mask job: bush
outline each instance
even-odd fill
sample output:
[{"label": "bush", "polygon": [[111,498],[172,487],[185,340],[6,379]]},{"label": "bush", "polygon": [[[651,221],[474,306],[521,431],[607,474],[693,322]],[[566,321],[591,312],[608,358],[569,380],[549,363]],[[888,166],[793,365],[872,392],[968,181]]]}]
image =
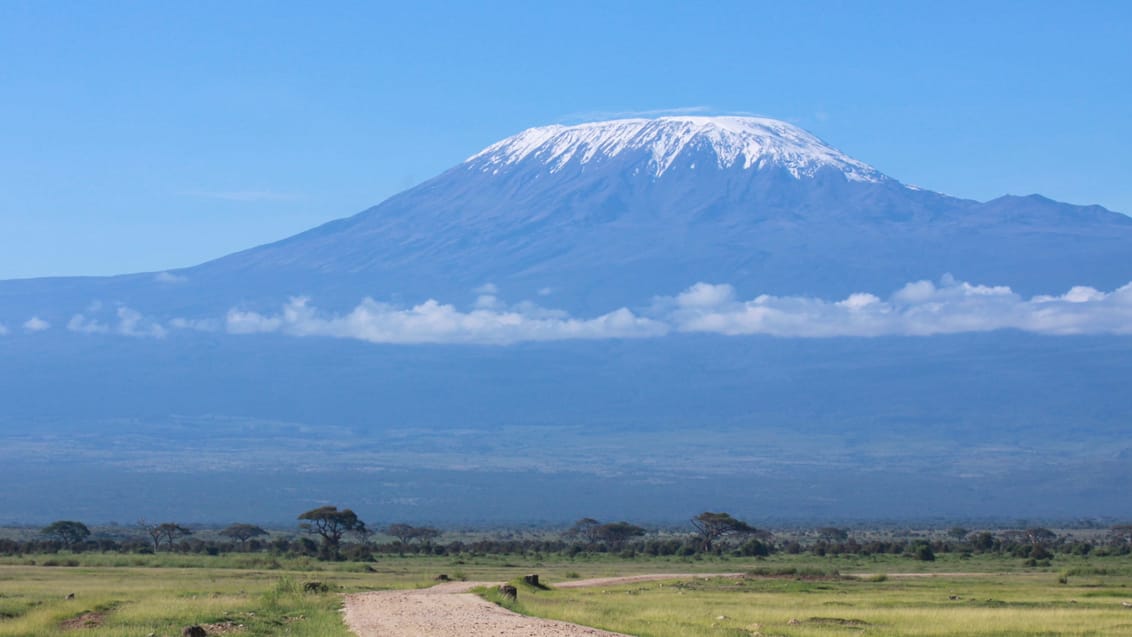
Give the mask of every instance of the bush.
[{"label": "bush", "polygon": [[910,556],[920,561],[935,561],[935,554],[930,544],[924,543],[917,543],[910,548]]},{"label": "bush", "polygon": [[765,557],[770,555],[770,548],[763,542],[755,538],[751,538],[742,544],[739,548],[739,554],[743,556],[760,556]]},{"label": "bush", "polygon": [[364,545],[354,544],[345,546],[341,551],[342,555],[347,561],[370,562],[374,561],[374,557],[369,547]]}]

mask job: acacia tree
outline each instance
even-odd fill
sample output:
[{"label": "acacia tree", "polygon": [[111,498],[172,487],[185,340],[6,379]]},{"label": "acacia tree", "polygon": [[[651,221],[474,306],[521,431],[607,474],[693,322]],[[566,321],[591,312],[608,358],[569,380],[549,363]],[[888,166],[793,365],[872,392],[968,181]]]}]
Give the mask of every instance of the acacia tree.
[{"label": "acacia tree", "polygon": [[441,532],[437,528],[427,527],[417,527],[415,535],[416,539],[421,542],[430,542],[440,536]]},{"label": "acacia tree", "polygon": [[411,525],[404,523],[395,523],[388,526],[385,530],[386,534],[399,540],[401,544],[408,545],[415,536],[416,528]]},{"label": "acacia tree", "polygon": [[993,550],[1000,541],[992,532],[983,530],[985,531],[979,531],[971,532],[967,540],[975,551],[984,552],[988,552]]},{"label": "acacia tree", "polygon": [[153,550],[155,553],[159,551],[160,545],[161,533],[159,524],[151,523],[147,522],[145,519],[141,519],[137,522],[137,526],[143,530],[150,538],[153,544]]},{"label": "acacia tree", "polygon": [[357,526],[352,531],[362,545],[368,545],[370,538],[376,533],[368,527],[363,521],[359,520]]},{"label": "acacia tree", "polygon": [[241,523],[237,523],[229,526],[218,533],[223,536],[239,541],[241,548],[244,548],[248,539],[255,537],[268,535],[267,531],[256,525]]},{"label": "acacia tree", "polygon": [[79,543],[86,540],[91,534],[87,526],[81,522],[64,520],[54,522],[48,526],[40,530],[41,534],[49,536],[58,541],[66,548],[70,548]]},{"label": "acacia tree", "polygon": [[143,519],[138,521],[138,525],[150,538],[153,543],[153,548],[155,553],[159,551],[162,541],[165,541],[170,551],[172,551],[175,541],[181,537],[191,535],[192,531],[173,522],[159,523],[149,523]]},{"label": "acacia tree", "polygon": [[397,538],[400,543],[400,547],[399,551],[403,554],[405,549],[411,542],[415,540],[422,544],[428,542],[440,536],[440,531],[431,527],[417,527],[403,523],[394,523],[385,528],[385,533],[393,537]]},{"label": "acacia tree", "polygon": [[598,520],[592,518],[586,517],[575,522],[571,528],[567,531],[567,535],[581,539],[587,544],[595,544],[599,539],[599,530],[602,525]]},{"label": "acacia tree", "polygon": [[731,536],[761,535],[768,535],[743,521],[734,518],[727,512],[704,512],[691,519],[691,523],[701,539],[703,552],[711,551],[715,542],[723,538]]},{"label": "acacia tree", "polygon": [[626,542],[632,538],[642,536],[646,532],[644,528],[629,523],[624,521],[610,523],[599,525],[596,529],[597,538],[614,548],[619,548]]},{"label": "acacia tree", "polygon": [[348,532],[355,532],[360,528],[365,528],[364,524],[351,509],[338,510],[336,506],[327,505],[299,514],[298,519],[303,521],[299,527],[308,533],[320,536],[323,542],[324,551],[327,558],[337,560],[339,556],[339,549],[342,537]]},{"label": "acacia tree", "polygon": [[175,523],[169,522],[158,525],[157,529],[160,537],[165,540],[168,550],[172,552],[175,541],[180,538],[186,536],[191,535],[192,531]]}]

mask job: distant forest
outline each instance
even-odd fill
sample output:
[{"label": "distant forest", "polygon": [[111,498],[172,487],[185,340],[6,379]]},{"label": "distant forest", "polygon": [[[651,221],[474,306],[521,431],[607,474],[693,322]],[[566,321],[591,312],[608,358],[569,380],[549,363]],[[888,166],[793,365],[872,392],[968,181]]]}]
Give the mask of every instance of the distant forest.
[{"label": "distant forest", "polygon": [[626,558],[654,556],[718,556],[759,557],[777,553],[825,555],[899,555],[922,561],[934,561],[936,554],[996,554],[1024,559],[1029,566],[1047,566],[1060,554],[1103,556],[1132,555],[1132,524],[1119,524],[1108,527],[1056,531],[1043,527],[1008,529],[972,529],[956,527],[927,530],[887,530],[830,526],[774,532],[755,527],[724,512],[703,512],[690,520],[688,530],[650,529],[624,521],[606,522],[583,517],[570,527],[555,530],[489,531],[445,531],[429,526],[396,523],[372,529],[351,510],[326,505],[300,514],[298,530],[269,530],[253,524],[237,523],[221,528],[192,528],[173,522],[152,523],[140,520],[135,526],[89,527],[80,521],[60,520],[39,529],[9,529],[0,535],[0,554],[7,556],[97,552],[145,554],[168,553],[220,555],[232,553],[259,553],[282,557],[308,557],[331,561],[373,561],[384,555],[553,555],[573,557],[585,554],[610,554]]}]

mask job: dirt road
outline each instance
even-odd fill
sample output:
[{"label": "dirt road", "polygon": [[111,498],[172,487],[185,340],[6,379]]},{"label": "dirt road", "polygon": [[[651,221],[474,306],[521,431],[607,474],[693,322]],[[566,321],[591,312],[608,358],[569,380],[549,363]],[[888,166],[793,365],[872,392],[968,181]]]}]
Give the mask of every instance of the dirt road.
[{"label": "dirt road", "polygon": [[[488,602],[469,592],[474,587],[499,585],[491,582],[449,582],[425,589],[372,592],[348,595],[345,600],[344,615],[347,626],[359,637],[429,637],[436,636],[487,637],[568,637],[591,636],[619,637],[619,634],[567,623],[528,617],[514,613]],[[738,574],[654,574],[625,577],[570,581],[556,584],[556,588],[573,588],[589,586],[608,586],[627,583],[683,578],[734,576]]]}]

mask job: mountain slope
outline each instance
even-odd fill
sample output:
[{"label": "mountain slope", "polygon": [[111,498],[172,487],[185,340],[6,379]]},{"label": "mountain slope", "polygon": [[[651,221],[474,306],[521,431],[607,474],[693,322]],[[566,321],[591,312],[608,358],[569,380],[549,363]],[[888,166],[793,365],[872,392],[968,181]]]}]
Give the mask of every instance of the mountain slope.
[{"label": "mountain slope", "polygon": [[491,146],[439,176],[351,218],[336,221],[275,244],[249,250],[201,267],[197,272],[251,275],[284,271],[294,276],[365,280],[370,295],[459,298],[471,288],[490,281],[523,299],[549,287],[563,307],[596,311],[645,303],[655,294],[671,294],[697,281],[731,282],[743,293],[805,294],[836,298],[857,291],[885,293],[915,279],[936,279],[948,272],[967,280],[1012,285],[1024,293],[1049,292],[1084,283],[1111,288],[1132,280],[1132,219],[1096,207],[1082,208],[1035,198],[1006,198],[983,204],[905,186],[788,124],[753,118],[664,118],[530,129]]},{"label": "mountain slope", "polygon": [[647,305],[653,296],[673,294],[698,281],[730,283],[742,294],[797,294],[836,298],[861,291],[885,294],[914,279],[937,279],[948,272],[963,280],[1011,286],[1023,294],[1060,292],[1076,284],[1111,289],[1132,280],[1132,219],[1097,207],[1076,207],[1036,197],[1007,197],[983,204],[906,186],[787,123],[758,118],[666,117],[529,129],[492,145],[444,173],[363,212],[291,237],[175,273],[176,287],[148,275],[112,278],[0,282],[0,304],[10,310],[0,320],[25,320],[28,312],[51,313],[53,301],[64,302],[64,315],[97,300],[121,302],[160,314],[215,314],[233,306],[274,307],[291,295],[309,295],[324,308],[348,308],[366,296],[415,303],[431,297],[458,303],[472,298],[471,289],[492,282],[513,300],[549,293],[554,306],[581,313]]}]

